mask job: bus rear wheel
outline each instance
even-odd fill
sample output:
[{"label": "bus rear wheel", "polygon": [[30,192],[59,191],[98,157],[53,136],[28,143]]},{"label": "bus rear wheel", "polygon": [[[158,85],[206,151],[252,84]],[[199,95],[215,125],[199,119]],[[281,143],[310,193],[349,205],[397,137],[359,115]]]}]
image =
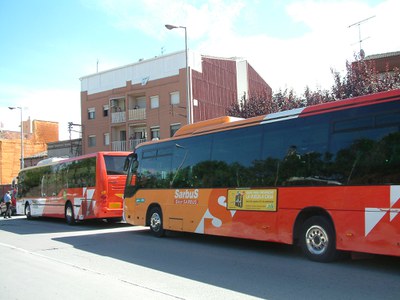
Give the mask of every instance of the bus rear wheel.
[{"label": "bus rear wheel", "polygon": [[75,220],[73,208],[72,204],[69,202],[68,202],[65,208],[65,220],[68,225],[74,225],[76,221]]},{"label": "bus rear wheel", "polygon": [[321,216],[315,216],[310,218],[305,221],[302,227],[301,236],[301,247],[306,257],[313,261],[322,262],[331,262],[337,258],[336,241],[335,233],[332,225],[330,221],[325,218]]},{"label": "bus rear wheel", "polygon": [[27,219],[30,220],[32,219],[31,210],[30,204],[28,203],[26,203],[25,208],[25,214]]},{"label": "bus rear wheel", "polygon": [[163,225],[163,221],[161,209],[158,207],[153,207],[150,211],[150,215],[149,213],[150,218],[149,221],[150,229],[153,235],[157,237],[161,237],[165,235],[165,231]]}]

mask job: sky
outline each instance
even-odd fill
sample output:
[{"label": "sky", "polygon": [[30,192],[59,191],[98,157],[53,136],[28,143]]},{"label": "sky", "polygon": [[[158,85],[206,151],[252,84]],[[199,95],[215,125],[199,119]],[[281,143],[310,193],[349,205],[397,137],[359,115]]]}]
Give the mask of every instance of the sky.
[{"label": "sky", "polygon": [[[9,110],[8,107],[22,107],[23,119],[54,121],[59,123],[61,141],[69,138],[68,121],[81,125],[80,98],[80,77],[163,55],[184,50],[184,29],[167,30],[164,25],[169,24],[187,27],[188,48],[202,54],[220,57],[238,57],[246,59],[271,87],[274,92],[286,88],[293,89],[301,96],[306,86],[312,89],[329,89],[333,84],[331,69],[341,72],[345,71],[346,60],[351,61],[360,49],[360,34],[365,55],[400,51],[398,16],[400,1],[396,0],[236,0],[183,1],[175,0],[0,0],[0,129],[20,131],[20,110]],[[72,132],[72,138],[78,137],[78,133]]]}]

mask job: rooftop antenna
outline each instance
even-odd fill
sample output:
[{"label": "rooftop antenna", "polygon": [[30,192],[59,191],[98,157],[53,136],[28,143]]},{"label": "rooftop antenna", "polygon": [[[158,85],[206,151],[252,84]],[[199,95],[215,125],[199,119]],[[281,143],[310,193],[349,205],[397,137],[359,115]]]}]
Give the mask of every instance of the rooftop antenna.
[{"label": "rooftop antenna", "polygon": [[362,39],[361,34],[361,24],[375,17],[375,15],[357,22],[348,26],[348,28],[350,28],[357,25],[358,26],[359,36],[359,41],[356,43],[359,43],[360,51],[359,53],[362,60],[363,59],[365,58],[365,53],[363,49],[362,48],[362,42],[371,37],[367,37]]},{"label": "rooftop antenna", "polygon": [[98,71],[99,59],[97,59],[96,66],[96,73],[98,73]]}]

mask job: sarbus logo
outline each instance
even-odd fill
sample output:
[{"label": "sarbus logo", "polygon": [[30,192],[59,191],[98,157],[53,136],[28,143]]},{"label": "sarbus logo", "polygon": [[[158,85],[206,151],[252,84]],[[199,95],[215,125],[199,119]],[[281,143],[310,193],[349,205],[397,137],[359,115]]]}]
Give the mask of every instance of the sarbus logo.
[{"label": "sarbus logo", "polygon": [[199,190],[197,189],[193,190],[189,190],[187,189],[183,191],[179,190],[175,190],[175,199],[197,199],[199,194]]},{"label": "sarbus logo", "polygon": [[197,205],[198,203],[199,191],[198,189],[192,190],[187,190],[189,189],[183,190],[178,190],[180,189],[176,190],[175,191],[175,204],[184,204]]}]

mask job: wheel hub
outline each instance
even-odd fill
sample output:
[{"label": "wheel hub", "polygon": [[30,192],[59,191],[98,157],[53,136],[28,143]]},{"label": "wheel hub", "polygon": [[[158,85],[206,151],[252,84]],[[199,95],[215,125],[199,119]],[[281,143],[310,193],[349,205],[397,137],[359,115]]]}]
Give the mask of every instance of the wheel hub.
[{"label": "wheel hub", "polygon": [[152,215],[150,220],[150,224],[154,232],[158,232],[160,230],[161,224],[161,220],[160,216],[156,213],[152,213],[154,214]]},{"label": "wheel hub", "polygon": [[308,250],[312,253],[318,255],[323,253],[327,250],[329,242],[329,240],[328,236],[326,232],[322,227],[318,226],[315,225],[308,229],[306,233],[306,241]]},{"label": "wheel hub", "polygon": [[71,216],[72,218],[72,211],[71,207],[67,207],[66,212],[66,216],[70,218]]}]

